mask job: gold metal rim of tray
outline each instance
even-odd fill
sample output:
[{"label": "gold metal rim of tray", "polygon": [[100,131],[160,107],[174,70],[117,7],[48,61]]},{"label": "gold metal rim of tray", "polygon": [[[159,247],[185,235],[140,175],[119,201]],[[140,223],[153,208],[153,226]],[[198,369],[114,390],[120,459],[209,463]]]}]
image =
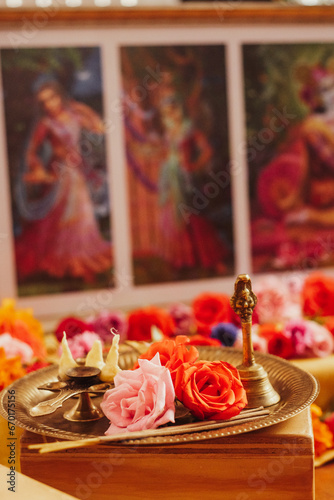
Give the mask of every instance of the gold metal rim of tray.
[{"label": "gold metal rim of tray", "polygon": [[[267,354],[255,352],[256,362],[261,364],[265,369],[274,388],[281,396],[280,402],[269,408],[270,414],[258,420],[211,430],[204,425],[201,432],[182,434],[181,429],[179,434],[175,434],[176,425],[173,426],[173,435],[151,437],[143,439],[122,441],[122,444],[145,444],[180,443],[224,437],[249,432],[260,429],[285,421],[301,412],[314,402],[319,392],[318,383],[314,376],[283,359]],[[29,413],[30,408],[47,397],[45,392],[37,389],[38,386],[57,379],[58,366],[53,365],[31,373],[16,381],[1,392],[0,397],[0,413],[7,421],[8,417],[7,405],[9,395],[15,395],[15,410],[11,412],[10,422],[29,431],[59,439],[68,439],[73,440],[99,436],[103,435],[109,424],[106,417],[94,422],[76,423],[65,420],[62,414],[74,403],[69,400],[53,414],[41,417],[32,417]],[[221,360],[226,361],[236,366],[242,362],[242,352],[231,348],[199,346],[200,358],[211,361]],[[131,350],[120,355],[120,365],[122,369],[131,368],[139,355],[135,351]],[[93,400],[98,403],[100,398]]]}]

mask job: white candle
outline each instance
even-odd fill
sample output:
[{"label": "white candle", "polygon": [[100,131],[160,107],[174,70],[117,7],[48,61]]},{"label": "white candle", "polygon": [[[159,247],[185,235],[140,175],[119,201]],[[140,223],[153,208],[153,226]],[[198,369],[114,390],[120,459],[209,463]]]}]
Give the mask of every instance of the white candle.
[{"label": "white candle", "polygon": [[94,367],[99,369],[102,370],[105,365],[103,358],[102,345],[101,341],[97,339],[96,339],[86,357],[85,365],[90,367]]},{"label": "white candle", "polygon": [[59,363],[58,375],[61,380],[65,380],[69,378],[66,374],[66,372],[70,369],[78,366],[73,357],[67,342],[66,334],[67,333],[63,332],[63,336],[61,344],[62,348],[62,354]]},{"label": "white candle", "polygon": [[104,382],[113,382],[114,378],[117,373],[121,371],[120,367],[118,366],[119,352],[119,343],[120,335],[115,334],[113,338],[112,344],[106,359],[106,363],[102,369],[100,376],[100,380]]}]

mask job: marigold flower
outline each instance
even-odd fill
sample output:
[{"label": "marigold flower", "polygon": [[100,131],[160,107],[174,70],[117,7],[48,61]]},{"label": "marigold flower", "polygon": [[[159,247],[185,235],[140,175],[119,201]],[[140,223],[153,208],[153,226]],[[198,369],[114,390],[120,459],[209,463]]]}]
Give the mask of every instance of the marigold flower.
[{"label": "marigold flower", "polygon": [[16,380],[24,376],[27,372],[23,368],[20,356],[16,356],[11,358],[7,358],[4,349],[0,347],[0,391],[6,387]]},{"label": "marigold flower", "polygon": [[15,301],[10,299],[4,299],[0,308],[0,334],[8,333],[13,337],[27,344],[32,348],[35,357],[43,359],[46,355],[46,349],[44,344],[43,329],[41,323],[34,317],[31,309],[15,309]]},{"label": "marigold flower", "polygon": [[322,415],[322,411],[320,407],[315,404],[311,404],[311,410],[312,422],[314,438],[315,454],[317,457],[323,454],[326,450],[334,447],[334,438],[332,433],[330,429],[326,423],[321,421],[320,418]]}]

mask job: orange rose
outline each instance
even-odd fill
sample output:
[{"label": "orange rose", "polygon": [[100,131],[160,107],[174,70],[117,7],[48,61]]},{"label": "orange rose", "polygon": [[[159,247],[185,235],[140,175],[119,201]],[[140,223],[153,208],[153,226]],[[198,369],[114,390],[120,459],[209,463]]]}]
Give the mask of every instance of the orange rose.
[{"label": "orange rose", "polygon": [[172,336],[174,332],[174,323],[172,318],[169,313],[162,309],[153,306],[136,310],[131,312],[128,317],[128,325],[127,340],[145,341],[151,341],[151,330],[152,326],[156,326],[165,336]]},{"label": "orange rose", "polygon": [[175,392],[176,396],[191,412],[195,416],[200,419],[214,419],[221,420],[228,419],[240,413],[247,403],[246,393],[241,382],[237,369],[227,362],[219,361],[210,362],[208,361],[198,361],[195,363],[183,363],[178,369],[176,373],[175,386]]},{"label": "orange rose", "polygon": [[334,315],[334,278],[325,275],[320,272],[315,272],[307,277],[304,283],[301,295],[303,311],[305,315],[313,317],[314,316],[329,316]]},{"label": "orange rose", "polygon": [[[170,370],[173,382],[174,382],[177,368],[183,363],[186,362],[192,363],[198,359],[199,354],[196,348],[192,346],[187,347],[186,344],[189,344],[189,337],[179,335],[174,339],[165,339],[162,341],[153,343],[146,352],[139,357],[139,359],[146,359],[151,360],[157,352],[159,352],[161,365],[166,367]],[[137,369],[139,367],[139,363],[137,361],[133,369]]]},{"label": "orange rose", "polygon": [[228,295],[211,293],[203,293],[194,299],[193,304],[193,309],[197,327],[197,333],[207,336],[210,336],[212,326],[222,322],[231,322],[232,316],[232,309],[230,305],[230,300]]}]

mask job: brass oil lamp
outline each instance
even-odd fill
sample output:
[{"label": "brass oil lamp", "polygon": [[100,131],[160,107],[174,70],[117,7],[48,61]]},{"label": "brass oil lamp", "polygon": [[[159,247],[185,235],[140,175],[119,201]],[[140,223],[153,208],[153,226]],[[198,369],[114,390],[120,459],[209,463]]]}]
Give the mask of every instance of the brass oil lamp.
[{"label": "brass oil lamp", "polygon": [[271,384],[267,373],[263,367],[255,362],[251,335],[252,325],[252,317],[253,311],[257,302],[257,298],[252,290],[252,286],[250,278],[247,274],[241,274],[236,278],[234,293],[230,300],[231,306],[238,316],[240,316],[243,341],[243,360],[241,365],[237,366],[241,380],[246,391],[248,401],[247,408],[252,408],[261,406],[266,407],[271,406],[279,402],[280,398],[279,394],[275,391]]}]

